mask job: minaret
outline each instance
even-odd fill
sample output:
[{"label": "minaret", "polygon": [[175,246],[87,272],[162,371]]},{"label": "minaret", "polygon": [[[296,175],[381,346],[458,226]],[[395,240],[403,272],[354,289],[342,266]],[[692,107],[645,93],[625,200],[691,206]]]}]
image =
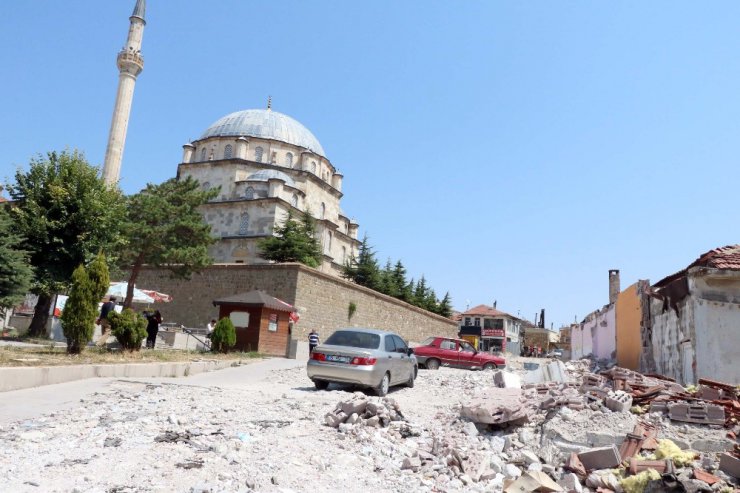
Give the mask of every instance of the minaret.
[{"label": "minaret", "polygon": [[105,182],[110,185],[118,182],[127,129],[136,79],[143,69],[144,62],[141,53],[142,38],[145,24],[145,0],[137,0],[132,14],[130,18],[130,25],[126,44],[117,56],[117,65],[119,69],[119,83],[102,174]]}]

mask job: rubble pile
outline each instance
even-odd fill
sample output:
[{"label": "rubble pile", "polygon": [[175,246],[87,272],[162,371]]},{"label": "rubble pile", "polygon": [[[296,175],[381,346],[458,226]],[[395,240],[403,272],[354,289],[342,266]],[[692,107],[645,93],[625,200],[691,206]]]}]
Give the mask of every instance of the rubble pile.
[{"label": "rubble pile", "polygon": [[326,414],[324,418],[325,424],[330,427],[339,428],[343,425],[348,426],[353,426],[358,425],[376,427],[387,427],[392,421],[405,421],[398,404],[394,399],[387,397],[380,399],[368,399],[366,395],[358,391],[352,399],[340,402],[333,411]]}]

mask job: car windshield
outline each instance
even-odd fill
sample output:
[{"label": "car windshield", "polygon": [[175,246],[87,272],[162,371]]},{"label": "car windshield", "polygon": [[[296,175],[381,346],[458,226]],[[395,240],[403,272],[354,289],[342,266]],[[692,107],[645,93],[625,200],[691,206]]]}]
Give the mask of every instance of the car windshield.
[{"label": "car windshield", "polygon": [[434,337],[429,337],[420,343],[420,346],[431,346],[433,342],[434,342],[436,338]]},{"label": "car windshield", "polygon": [[380,342],[380,335],[364,332],[345,330],[334,332],[324,343],[328,345],[344,346],[365,349],[378,349]]}]

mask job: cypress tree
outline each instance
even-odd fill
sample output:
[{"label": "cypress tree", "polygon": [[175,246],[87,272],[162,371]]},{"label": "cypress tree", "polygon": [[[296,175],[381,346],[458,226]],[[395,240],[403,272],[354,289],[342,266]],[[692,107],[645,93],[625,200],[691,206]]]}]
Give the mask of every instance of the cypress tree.
[{"label": "cypress tree", "polygon": [[88,275],[92,284],[95,303],[97,304],[106,294],[110,284],[110,279],[109,270],[105,256],[101,251],[91,263],[88,269]]},{"label": "cypress tree", "polygon": [[449,292],[447,292],[442,300],[439,305],[438,312],[440,315],[448,318],[452,315],[452,311],[451,298]]},{"label": "cypress tree", "polygon": [[235,327],[232,322],[227,316],[218,321],[211,335],[211,343],[212,351],[225,353],[236,344],[236,336]]},{"label": "cypress tree", "polygon": [[79,354],[87,343],[92,339],[97,311],[97,303],[95,287],[91,281],[86,270],[83,265],[79,265],[74,271],[72,277],[72,285],[68,299],[61,317],[61,322],[64,335],[67,339],[67,352],[71,354]]}]

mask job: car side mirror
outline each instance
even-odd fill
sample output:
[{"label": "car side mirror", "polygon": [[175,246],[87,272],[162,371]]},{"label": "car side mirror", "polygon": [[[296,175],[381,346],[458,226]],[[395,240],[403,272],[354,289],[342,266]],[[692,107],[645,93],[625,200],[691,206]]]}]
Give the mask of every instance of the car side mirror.
[{"label": "car side mirror", "polygon": [[413,348],[409,348],[411,347],[407,348],[407,352],[406,352],[408,356],[411,356],[414,352]]}]

